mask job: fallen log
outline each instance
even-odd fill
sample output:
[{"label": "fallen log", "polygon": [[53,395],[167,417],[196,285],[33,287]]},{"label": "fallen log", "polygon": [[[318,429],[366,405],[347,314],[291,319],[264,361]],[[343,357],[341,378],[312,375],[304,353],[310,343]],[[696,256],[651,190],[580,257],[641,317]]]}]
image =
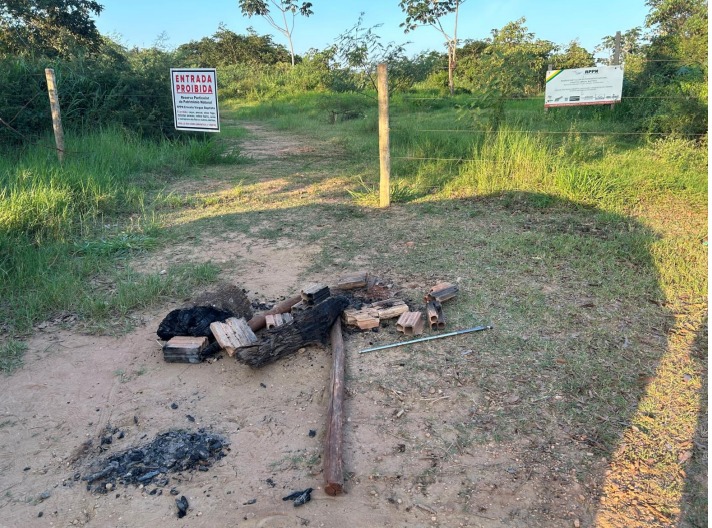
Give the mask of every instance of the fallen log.
[{"label": "fallen log", "polygon": [[301,296],[295,296],[279,303],[269,310],[262,314],[256,315],[248,321],[248,326],[255,332],[266,327],[266,315],[288,313],[294,305],[301,301]]},{"label": "fallen log", "polygon": [[237,360],[250,366],[256,368],[272,362],[280,358],[295,352],[301,348],[313,344],[325,342],[331,326],[348,304],[349,300],[341,296],[327,298],[321,303],[308,310],[295,314],[292,322],[273,329],[269,329],[265,331],[254,346],[244,347],[237,349],[235,356]]},{"label": "fallen log", "polygon": [[342,451],[343,443],[343,414],[345,355],[344,343],[341,330],[341,321],[337,318],[331,329],[330,334],[333,360],[331,373],[330,398],[327,414],[323,470],[325,482],[325,492],[329,495],[334,496],[342,493],[344,484]]}]

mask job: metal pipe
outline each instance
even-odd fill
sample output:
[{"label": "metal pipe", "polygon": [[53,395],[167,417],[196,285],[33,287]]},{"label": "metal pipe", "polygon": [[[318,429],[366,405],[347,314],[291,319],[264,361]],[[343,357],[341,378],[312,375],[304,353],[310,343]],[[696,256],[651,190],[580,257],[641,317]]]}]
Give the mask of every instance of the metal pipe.
[{"label": "metal pipe", "polygon": [[443,334],[421,338],[413,340],[370,348],[359,351],[360,354],[407,345],[415,343],[438,339],[468,333],[493,329],[494,326],[488,325],[486,326],[481,326],[465,329]]}]

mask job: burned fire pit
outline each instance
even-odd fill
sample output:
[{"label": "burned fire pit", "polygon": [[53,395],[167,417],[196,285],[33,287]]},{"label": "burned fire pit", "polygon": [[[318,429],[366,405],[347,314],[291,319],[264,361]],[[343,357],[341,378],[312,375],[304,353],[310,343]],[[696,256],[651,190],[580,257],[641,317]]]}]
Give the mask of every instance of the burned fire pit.
[{"label": "burned fire pit", "polygon": [[207,471],[212,464],[225,456],[225,450],[230,443],[220,435],[200,429],[196,431],[173,430],[160,434],[152,442],[113,455],[103,460],[95,462],[89,468],[91,472],[82,477],[87,483],[87,489],[96,493],[104,493],[115,488],[119,485],[147,485],[152,483],[158,487],[166,486],[170,479],[169,474],[194,470]]}]

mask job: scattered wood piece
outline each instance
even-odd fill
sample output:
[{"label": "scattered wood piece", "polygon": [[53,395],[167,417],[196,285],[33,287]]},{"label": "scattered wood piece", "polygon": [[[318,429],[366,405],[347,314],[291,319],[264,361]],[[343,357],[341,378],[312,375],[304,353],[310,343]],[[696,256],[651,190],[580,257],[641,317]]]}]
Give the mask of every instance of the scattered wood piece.
[{"label": "scattered wood piece", "polygon": [[266,320],[266,328],[268,329],[275,328],[289,323],[294,319],[290,313],[285,313],[283,314],[268,314],[265,316]]},{"label": "scattered wood piece", "polygon": [[268,330],[263,333],[254,345],[238,348],[235,355],[237,360],[252,367],[259,367],[295,352],[301,348],[309,345],[324,342],[329,334],[331,326],[348,304],[349,300],[341,296],[332,296],[310,309],[296,314],[292,323]]},{"label": "scattered wood piece", "polygon": [[208,337],[174,336],[163,345],[163,353],[165,362],[196,363],[200,363],[203,358],[203,354],[208,345]]},{"label": "scattered wood piece", "polygon": [[359,272],[355,272],[341,277],[337,280],[336,288],[342,290],[347,290],[366,287],[368,279],[368,273],[364,271]]},{"label": "scattered wood piece", "polygon": [[345,352],[344,342],[341,330],[341,321],[337,318],[331,329],[330,335],[333,360],[332,364],[329,407],[327,413],[323,470],[325,482],[325,491],[328,495],[335,496],[342,493],[344,483],[342,450],[343,446],[343,419]]},{"label": "scattered wood piece", "polygon": [[290,312],[291,308],[297,303],[301,301],[301,296],[295,296],[279,303],[263,314],[256,315],[247,323],[254,333],[255,332],[266,327],[266,315]]},{"label": "scattered wood piece", "polygon": [[257,342],[257,338],[252,330],[244,318],[228,318],[225,323],[215,322],[209,326],[216,340],[231,358],[235,353],[236,349],[247,346],[253,345]]},{"label": "scattered wood piece", "polygon": [[428,316],[429,322],[431,329],[441,329],[445,327],[445,323],[444,316],[441,303],[437,301],[429,301],[426,306],[426,311]]},{"label": "scattered wood piece", "polygon": [[420,509],[429,513],[433,515],[437,515],[437,513],[435,509],[429,506],[420,503],[416,503],[415,506]]},{"label": "scattered wood piece", "polygon": [[302,302],[310,306],[316,305],[325,299],[330,296],[330,292],[329,287],[323,284],[312,284],[305,288],[301,292]]},{"label": "scattered wood piece", "polygon": [[379,319],[383,320],[398,317],[409,310],[408,305],[402,299],[386,299],[386,300],[375,302],[368,305],[369,308],[373,308],[377,310]]},{"label": "scattered wood piece", "polygon": [[380,321],[377,310],[372,308],[363,308],[359,310],[353,309],[348,309],[343,312],[343,318],[346,324],[350,326],[355,326],[360,329],[365,330],[378,327],[380,323]]},{"label": "scattered wood piece", "polygon": [[409,312],[402,313],[396,324],[397,331],[404,333],[406,335],[418,335],[422,334],[424,327],[424,322],[422,312]]},{"label": "scattered wood piece", "polygon": [[441,303],[455,297],[459,291],[459,287],[454,284],[446,282],[441,282],[430,288],[429,293],[424,297],[425,302],[433,301],[437,301]]}]

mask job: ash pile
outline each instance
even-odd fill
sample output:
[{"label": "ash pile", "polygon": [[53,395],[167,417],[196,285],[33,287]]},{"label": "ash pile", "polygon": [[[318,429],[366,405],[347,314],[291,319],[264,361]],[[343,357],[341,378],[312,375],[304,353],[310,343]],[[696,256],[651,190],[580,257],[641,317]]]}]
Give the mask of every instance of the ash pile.
[{"label": "ash pile", "polygon": [[89,469],[90,473],[82,477],[87,483],[87,489],[96,493],[105,493],[121,485],[147,485],[152,484],[159,488],[169,485],[171,474],[196,470],[207,471],[212,464],[226,456],[225,450],[230,443],[221,436],[201,429],[197,431],[173,430],[160,434],[150,443],[115,454],[103,460],[94,462]]}]

